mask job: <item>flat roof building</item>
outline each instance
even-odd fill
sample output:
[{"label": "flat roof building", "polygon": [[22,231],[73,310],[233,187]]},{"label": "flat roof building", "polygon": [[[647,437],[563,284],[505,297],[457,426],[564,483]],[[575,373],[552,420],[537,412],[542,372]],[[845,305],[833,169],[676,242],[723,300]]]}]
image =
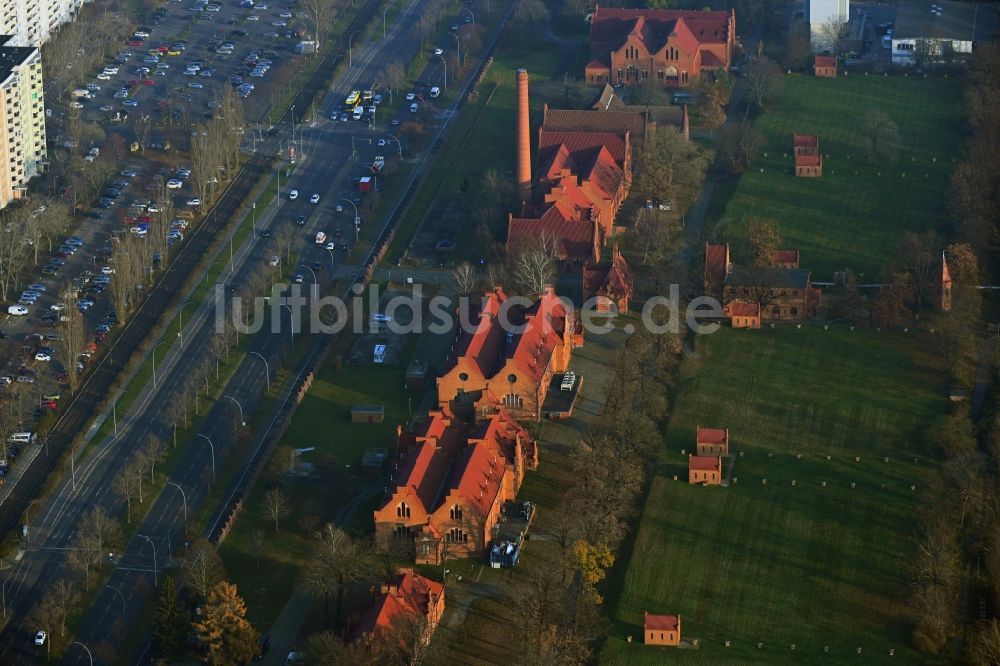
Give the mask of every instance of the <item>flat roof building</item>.
[{"label": "flat roof building", "polygon": [[914,65],[929,62],[945,61],[950,58],[970,55],[976,44],[992,41],[997,36],[998,16],[998,3],[970,3],[947,0],[916,0],[911,2],[900,2],[892,35],[892,63],[899,65]]}]

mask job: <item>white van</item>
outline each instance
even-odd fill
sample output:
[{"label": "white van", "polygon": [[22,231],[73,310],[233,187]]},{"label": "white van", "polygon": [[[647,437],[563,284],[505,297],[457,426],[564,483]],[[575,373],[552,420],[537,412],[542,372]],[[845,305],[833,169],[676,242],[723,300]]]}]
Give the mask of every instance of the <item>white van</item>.
[{"label": "white van", "polygon": [[415,114],[418,110],[418,104],[414,102],[414,103],[411,104],[410,108],[410,112]]},{"label": "white van", "polygon": [[386,345],[382,344],[377,344],[374,348],[374,363],[379,364],[383,363],[385,359]]},{"label": "white van", "polygon": [[13,443],[19,443],[28,444],[32,443],[36,440],[37,436],[35,433],[29,432],[17,432],[9,436],[8,442]]},{"label": "white van", "polygon": [[93,97],[93,93],[91,91],[84,89],[77,89],[72,92],[71,96],[73,100],[80,99],[90,99]]},{"label": "white van", "polygon": [[361,120],[364,113],[364,107],[360,106],[355,107],[353,111],[352,116],[353,120],[357,121]]},{"label": "white van", "polygon": [[439,97],[440,93],[440,88],[435,86],[431,88],[429,94],[431,98],[435,98]]}]

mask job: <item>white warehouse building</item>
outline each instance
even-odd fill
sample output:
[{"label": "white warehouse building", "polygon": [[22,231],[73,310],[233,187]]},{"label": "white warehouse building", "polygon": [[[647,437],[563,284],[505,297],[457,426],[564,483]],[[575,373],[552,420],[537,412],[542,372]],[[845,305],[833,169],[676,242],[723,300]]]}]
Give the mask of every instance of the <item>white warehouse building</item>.
[{"label": "white warehouse building", "polygon": [[948,0],[917,0],[910,2],[900,2],[891,39],[891,55],[893,64],[907,66],[917,64],[921,58],[933,62],[970,55],[977,43],[989,42],[996,36],[998,21],[998,3],[971,3]]},{"label": "white warehouse building", "polygon": [[845,24],[848,22],[850,17],[850,0],[806,0],[806,19],[810,25],[811,41],[814,51],[822,51],[827,49],[828,45],[822,34],[822,26],[833,19]]}]

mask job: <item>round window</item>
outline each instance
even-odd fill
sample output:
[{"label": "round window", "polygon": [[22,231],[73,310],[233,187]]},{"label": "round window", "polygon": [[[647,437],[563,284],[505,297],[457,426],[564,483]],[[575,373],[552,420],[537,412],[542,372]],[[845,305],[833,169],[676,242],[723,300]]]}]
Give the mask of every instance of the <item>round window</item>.
[{"label": "round window", "polygon": [[507,376],[508,381],[513,384],[514,383],[516,383],[517,379],[516,375],[512,373]]},{"label": "round window", "polygon": [[463,372],[459,373],[459,379],[462,381],[467,381],[469,377],[467,373]]}]

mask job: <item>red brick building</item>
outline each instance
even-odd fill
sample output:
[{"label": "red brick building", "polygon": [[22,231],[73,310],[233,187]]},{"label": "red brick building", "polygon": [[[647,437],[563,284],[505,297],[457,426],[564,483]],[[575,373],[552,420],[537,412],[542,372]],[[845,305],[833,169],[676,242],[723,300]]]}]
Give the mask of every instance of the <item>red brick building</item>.
[{"label": "red brick building", "polygon": [[722,461],[721,457],[715,456],[709,456],[691,455],[689,458],[689,484],[717,485],[721,484],[722,465]]},{"label": "red brick building", "polygon": [[679,615],[657,615],[644,612],[644,644],[649,645],[675,646],[679,645],[681,638],[681,619]]},{"label": "red brick building", "polygon": [[393,539],[411,549],[417,563],[438,563],[447,548],[450,556],[468,557],[482,552],[488,544],[493,526],[499,521],[501,504],[515,498],[523,480],[526,469],[536,469],[538,461],[538,445],[504,409],[497,409],[487,417],[471,423],[460,420],[446,408],[432,413],[411,432],[398,431],[398,464],[384,502],[373,514],[377,538],[384,540]]},{"label": "red brick building", "polygon": [[817,77],[828,77],[835,78],[837,75],[837,61],[834,56],[826,55],[816,55],[814,65],[814,75]]},{"label": "red brick building", "polygon": [[594,310],[598,312],[608,312],[612,310],[612,306],[620,313],[628,312],[630,301],[634,293],[634,284],[632,272],[624,258],[619,251],[616,243],[612,249],[611,261],[585,267],[583,274],[583,297],[585,301],[591,298],[595,299]]},{"label": "red brick building", "polygon": [[775,250],[772,257],[772,266],[779,268],[790,269],[800,269],[800,259],[798,250]]},{"label": "red brick building", "polygon": [[445,593],[443,585],[413,572],[411,568],[401,568],[395,578],[382,586],[372,605],[362,615],[354,631],[356,639],[364,641],[384,641],[393,637],[405,641],[413,638],[427,645],[445,610]]},{"label": "red brick building", "polygon": [[552,376],[565,372],[569,365],[577,326],[572,308],[568,308],[549,287],[532,306],[511,305],[502,290],[497,289],[487,294],[481,307],[474,317],[471,332],[460,331],[444,372],[437,380],[439,405],[460,413],[488,413],[501,406],[517,418],[538,419]]},{"label": "red brick building", "polygon": [[818,135],[793,134],[793,145],[795,172],[796,177],[821,177],[823,169],[822,157],[819,147]]},{"label": "red brick building", "polygon": [[545,105],[539,130],[536,166],[532,179],[530,144],[521,137],[527,132],[527,73],[518,80],[518,137],[519,147],[517,161],[518,186],[521,191],[522,205],[519,213],[508,217],[507,251],[544,242],[556,244],[559,267],[564,272],[580,272],[586,264],[597,262],[605,242],[614,232],[617,212],[628,195],[631,178],[631,145],[634,131],[643,136],[647,128],[645,115],[634,112],[571,111],[551,111]]},{"label": "red brick building", "polygon": [[699,425],[696,430],[696,451],[698,456],[709,456],[724,457],[729,455],[729,434],[728,429],[708,428],[703,428]]},{"label": "red brick building", "polygon": [[736,35],[734,11],[718,11],[635,9],[606,8],[598,6],[592,16],[590,31],[590,60],[585,69],[585,81],[591,85],[612,84],[634,85],[651,81],[673,88],[690,86],[705,70],[728,70],[731,64]]},{"label": "red brick building", "polygon": [[751,329],[759,329],[761,325],[761,312],[759,304],[735,300],[726,304],[723,308],[723,313],[730,321],[731,328],[738,329],[746,328]]}]

